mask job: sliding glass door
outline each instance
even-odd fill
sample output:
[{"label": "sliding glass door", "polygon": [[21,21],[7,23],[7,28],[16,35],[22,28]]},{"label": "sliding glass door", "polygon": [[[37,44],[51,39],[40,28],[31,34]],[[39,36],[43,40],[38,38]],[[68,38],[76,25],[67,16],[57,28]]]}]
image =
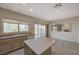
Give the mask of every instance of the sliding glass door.
[{"label": "sliding glass door", "polygon": [[35,24],[35,36],[38,37],[45,37],[46,35],[46,26],[44,25],[39,24]]}]

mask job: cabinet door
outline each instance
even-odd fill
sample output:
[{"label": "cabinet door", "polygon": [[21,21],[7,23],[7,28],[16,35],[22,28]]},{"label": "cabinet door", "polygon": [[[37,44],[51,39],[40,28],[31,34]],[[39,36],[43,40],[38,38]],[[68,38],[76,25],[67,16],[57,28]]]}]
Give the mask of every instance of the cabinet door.
[{"label": "cabinet door", "polygon": [[51,48],[50,46],[47,50],[42,53],[42,55],[51,55]]},{"label": "cabinet door", "polygon": [[24,46],[24,55],[36,55],[35,51],[34,53],[33,50],[29,48],[25,43]]},{"label": "cabinet door", "polygon": [[20,48],[24,46],[24,40],[21,38],[17,38],[13,40],[13,49],[17,49]]},{"label": "cabinet door", "polygon": [[4,54],[10,51],[12,51],[12,41],[1,41],[0,44],[0,54]]},{"label": "cabinet door", "polygon": [[19,37],[21,38],[17,38],[19,39],[19,43],[20,47],[24,47],[24,40],[28,39],[25,37]]},{"label": "cabinet door", "polygon": [[24,39],[21,38],[19,41],[20,47],[24,47]]},{"label": "cabinet door", "polygon": [[19,39],[15,39],[17,40],[13,40],[12,44],[13,42],[13,48],[14,50],[20,48]]}]

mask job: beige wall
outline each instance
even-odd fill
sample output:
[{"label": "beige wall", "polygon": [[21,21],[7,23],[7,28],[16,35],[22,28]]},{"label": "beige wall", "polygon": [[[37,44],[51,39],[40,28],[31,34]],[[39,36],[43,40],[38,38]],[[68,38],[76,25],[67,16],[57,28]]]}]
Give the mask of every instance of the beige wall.
[{"label": "beige wall", "polygon": [[47,24],[48,22],[47,21],[43,21],[43,20],[32,17],[18,13],[11,11],[6,9],[0,8],[0,33],[1,33],[3,29],[2,28],[1,22],[2,24],[1,20],[4,19],[9,19],[21,21],[28,22],[30,24],[29,29],[32,33],[33,35],[34,33],[34,24],[36,23],[43,24]]},{"label": "beige wall", "polygon": [[[50,26],[48,27],[50,28],[49,31],[49,35],[52,37],[60,39],[69,41],[78,42],[79,44],[79,17],[73,17],[71,18],[70,18],[59,20],[54,21],[50,22],[49,23]],[[52,23],[63,24],[67,24],[68,23],[72,24],[72,32],[61,32],[53,31],[51,30],[52,26],[51,28]]]}]

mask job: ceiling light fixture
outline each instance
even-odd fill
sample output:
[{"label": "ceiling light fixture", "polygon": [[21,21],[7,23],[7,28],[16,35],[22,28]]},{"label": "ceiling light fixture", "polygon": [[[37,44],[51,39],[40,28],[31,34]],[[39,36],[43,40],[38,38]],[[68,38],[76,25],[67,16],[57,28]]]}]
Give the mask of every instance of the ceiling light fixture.
[{"label": "ceiling light fixture", "polygon": [[58,8],[62,7],[61,3],[57,3],[54,7],[54,8]]},{"label": "ceiling light fixture", "polygon": [[30,11],[33,11],[33,9],[30,9]]}]

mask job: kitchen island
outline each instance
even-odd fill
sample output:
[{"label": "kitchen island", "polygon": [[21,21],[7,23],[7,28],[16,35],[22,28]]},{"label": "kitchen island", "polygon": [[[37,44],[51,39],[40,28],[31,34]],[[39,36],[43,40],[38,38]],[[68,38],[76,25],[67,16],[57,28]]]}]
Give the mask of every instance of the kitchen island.
[{"label": "kitchen island", "polygon": [[55,43],[55,39],[54,41],[53,39],[48,37],[43,37],[45,38],[35,38],[29,39],[24,41],[25,45],[24,51],[25,53],[25,55],[42,55],[40,54],[45,55],[51,55],[51,46]]}]

